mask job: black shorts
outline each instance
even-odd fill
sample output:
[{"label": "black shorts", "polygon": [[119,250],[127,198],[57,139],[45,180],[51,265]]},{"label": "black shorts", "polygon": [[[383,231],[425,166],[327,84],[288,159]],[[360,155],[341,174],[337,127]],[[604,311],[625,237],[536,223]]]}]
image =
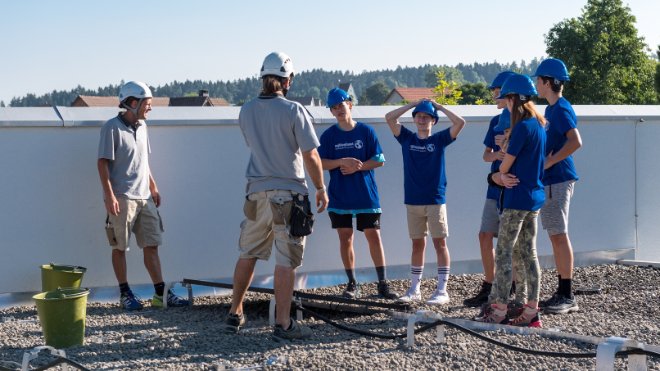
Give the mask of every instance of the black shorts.
[{"label": "black shorts", "polygon": [[[362,231],[365,229],[380,229],[380,213],[361,213],[356,215],[357,223],[356,221],[358,231]],[[353,216],[352,214],[339,214],[332,212],[328,212],[329,216],[331,220],[331,224],[333,229],[342,228],[353,228],[352,222]]]}]

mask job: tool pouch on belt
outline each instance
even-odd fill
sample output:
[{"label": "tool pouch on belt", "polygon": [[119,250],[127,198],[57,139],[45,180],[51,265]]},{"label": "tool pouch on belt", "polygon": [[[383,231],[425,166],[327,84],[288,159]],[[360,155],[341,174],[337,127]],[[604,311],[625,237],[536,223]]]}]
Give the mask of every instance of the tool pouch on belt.
[{"label": "tool pouch on belt", "polygon": [[110,222],[109,219],[109,214],[106,218],[105,225],[105,230],[110,246],[116,246],[117,242],[115,233],[114,228]]},{"label": "tool pouch on belt", "polygon": [[308,195],[303,195],[299,194],[294,196],[292,202],[292,206],[289,224],[290,224],[290,232],[291,236],[298,237],[306,236],[312,233],[314,220],[314,216],[312,212]]}]

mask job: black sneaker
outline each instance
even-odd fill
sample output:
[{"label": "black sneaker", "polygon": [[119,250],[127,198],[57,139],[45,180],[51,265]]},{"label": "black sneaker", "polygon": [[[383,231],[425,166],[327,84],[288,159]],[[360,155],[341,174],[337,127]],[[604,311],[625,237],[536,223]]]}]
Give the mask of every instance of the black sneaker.
[{"label": "black sneaker", "polygon": [[490,305],[487,301],[480,306],[480,311],[476,316],[472,317],[472,320],[477,321],[479,321],[485,317],[487,313],[490,308]]},{"label": "black sneaker", "polygon": [[558,294],[560,293],[555,292],[549,299],[545,300],[541,300],[538,304],[539,308],[544,308],[550,305],[553,305],[556,301],[560,299],[562,297]]},{"label": "black sneaker", "polygon": [[346,286],[346,287],[342,295],[345,298],[351,299],[355,299],[359,297],[359,288],[356,282],[349,282]]},{"label": "black sneaker", "polygon": [[289,320],[291,321],[289,329],[285,330],[281,325],[275,325],[273,333],[272,338],[277,341],[288,341],[302,339],[306,339],[312,336],[312,330],[308,328],[299,324],[292,318]]},{"label": "black sneaker", "polygon": [[488,298],[492,287],[492,283],[489,283],[483,280],[480,291],[473,297],[466,299],[463,302],[464,306],[469,307],[479,307],[488,301]]},{"label": "black sneaker", "polygon": [[394,300],[398,299],[399,295],[395,293],[390,291],[390,289],[389,284],[384,279],[383,281],[379,281],[377,285],[378,296],[385,299]]},{"label": "black sneaker", "polygon": [[239,314],[241,315],[229,313],[224,323],[223,327],[225,332],[230,333],[238,333],[240,329],[246,322],[244,314]]},{"label": "black sneaker", "polygon": [[577,303],[574,297],[570,297],[560,296],[557,300],[552,303],[549,303],[544,309],[544,313],[553,314],[564,314],[572,312],[575,312],[579,310]]}]

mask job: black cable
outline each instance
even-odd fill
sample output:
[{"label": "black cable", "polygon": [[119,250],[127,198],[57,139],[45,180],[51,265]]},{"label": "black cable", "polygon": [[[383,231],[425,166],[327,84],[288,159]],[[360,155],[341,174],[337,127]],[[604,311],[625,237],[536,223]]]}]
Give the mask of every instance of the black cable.
[{"label": "black cable", "polygon": [[660,358],[660,353],[642,349],[631,349],[629,350],[621,351],[617,352],[617,357],[619,354],[624,355],[648,355],[653,357]]},{"label": "black cable", "polygon": [[502,342],[491,338],[461,326],[454,323],[442,320],[438,320],[434,325],[440,324],[444,324],[464,332],[485,341],[502,347],[511,350],[523,353],[541,356],[564,358],[595,358],[597,353],[567,353],[561,352],[539,351],[520,347]]},{"label": "black cable", "polygon": [[[560,358],[595,358],[597,354],[593,352],[585,353],[571,353],[559,352],[541,351],[524,348],[513,345],[496,340],[464,327],[449,321],[439,320],[414,329],[414,333],[417,334],[434,328],[442,324],[446,325],[490,343],[514,351],[533,355]],[[334,322],[328,318],[296,304],[296,308],[317,318],[337,328],[345,330],[357,334],[390,340],[407,338],[407,333],[394,335],[377,333],[354,328]],[[621,357],[633,354],[643,354],[660,357],[660,354],[650,351],[638,349],[616,352],[616,357]]]},{"label": "black cable", "polygon": [[344,325],[335,322],[324,316],[300,306],[296,306],[296,308],[321,320],[335,327],[349,332],[367,336],[385,339],[390,339],[404,338],[408,336],[406,334],[398,335],[393,335],[377,333],[359,329],[354,328]]},{"label": "black cable", "polygon": [[33,369],[31,370],[34,371],[41,371],[49,369],[53,367],[62,363],[66,363],[79,369],[83,371],[91,371],[79,363],[78,363],[65,357],[57,356],[56,360],[46,365]]}]

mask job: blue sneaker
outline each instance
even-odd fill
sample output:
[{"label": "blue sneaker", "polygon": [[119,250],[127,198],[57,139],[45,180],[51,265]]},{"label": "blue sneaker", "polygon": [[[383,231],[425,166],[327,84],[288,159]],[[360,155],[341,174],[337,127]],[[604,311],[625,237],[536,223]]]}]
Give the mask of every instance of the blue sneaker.
[{"label": "blue sneaker", "polygon": [[130,291],[125,292],[120,295],[120,306],[124,309],[130,311],[143,309],[143,305],[137,297]]}]

